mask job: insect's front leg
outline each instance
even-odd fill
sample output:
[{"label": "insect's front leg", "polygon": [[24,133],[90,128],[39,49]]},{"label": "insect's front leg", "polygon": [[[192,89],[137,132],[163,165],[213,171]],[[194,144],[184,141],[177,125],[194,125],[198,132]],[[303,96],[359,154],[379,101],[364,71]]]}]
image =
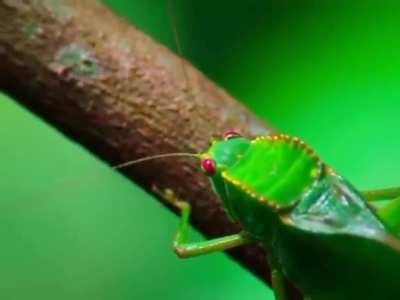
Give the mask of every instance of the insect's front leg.
[{"label": "insect's front leg", "polygon": [[177,255],[182,258],[187,258],[207,254],[214,252],[222,251],[254,242],[254,241],[247,233],[243,232],[206,241],[189,243],[188,240],[189,221],[191,209],[190,204],[177,198],[171,190],[167,190],[164,194],[164,198],[174,206],[178,208],[181,212],[181,219],[179,227],[174,239],[173,246]]}]

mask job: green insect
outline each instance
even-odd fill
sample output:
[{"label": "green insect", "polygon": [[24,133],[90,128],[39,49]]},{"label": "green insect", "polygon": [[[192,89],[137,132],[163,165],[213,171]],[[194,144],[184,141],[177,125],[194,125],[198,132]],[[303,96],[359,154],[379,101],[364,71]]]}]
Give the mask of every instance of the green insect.
[{"label": "green insect", "polygon": [[[251,140],[241,136],[236,131],[230,131],[223,135],[223,140],[214,141],[207,151],[199,155],[202,169],[210,178],[214,190],[219,197],[228,215],[242,225],[243,232],[203,242],[187,243],[190,211],[190,205],[171,194],[167,197],[182,213],[180,226],[174,241],[174,249],[179,257],[192,257],[256,242],[261,242],[270,254],[269,261],[272,272],[272,287],[278,300],[286,300],[284,281],[285,276],[310,300],[381,299],[400,299],[400,241],[397,237],[400,231],[400,188],[373,191],[361,193],[323,162],[310,147],[300,140],[286,135],[274,135],[259,137]],[[371,205],[370,201],[387,199],[391,202],[381,210]]]}]

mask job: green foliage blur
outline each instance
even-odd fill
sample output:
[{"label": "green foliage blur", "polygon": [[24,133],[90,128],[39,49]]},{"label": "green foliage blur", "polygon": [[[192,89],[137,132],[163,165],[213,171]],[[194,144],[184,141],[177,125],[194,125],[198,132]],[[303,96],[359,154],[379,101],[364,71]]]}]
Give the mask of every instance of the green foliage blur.
[{"label": "green foliage blur", "polygon": [[[383,1],[315,1],[303,0],[195,1],[171,0],[172,12],[177,21],[184,56],[259,115],[284,132],[301,137],[311,144],[325,160],[362,190],[399,184],[400,156],[400,5]],[[179,220],[144,192],[104,165],[78,145],[70,141],[3,94],[0,103],[1,166],[0,251],[0,294],[2,299],[83,299],[88,300],[157,299],[172,300],[195,299],[273,299],[272,292],[260,282],[222,254],[217,254],[190,260],[178,260],[171,250],[171,240]],[[165,0],[107,0],[107,4],[120,14],[172,49],[176,49]],[[193,239],[200,239],[199,234],[193,234]]]}]

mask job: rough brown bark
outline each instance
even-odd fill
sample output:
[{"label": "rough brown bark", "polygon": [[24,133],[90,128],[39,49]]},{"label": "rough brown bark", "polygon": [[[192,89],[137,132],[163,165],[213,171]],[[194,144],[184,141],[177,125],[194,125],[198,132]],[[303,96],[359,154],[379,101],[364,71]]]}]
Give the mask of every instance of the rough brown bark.
[{"label": "rough brown bark", "polygon": [[[198,152],[207,148],[211,137],[217,135],[229,128],[237,128],[247,135],[253,136],[270,132],[270,128],[186,62],[185,67],[188,83],[182,70],[182,60],[144,34],[122,20],[97,1],[0,0],[0,87],[47,121],[109,163],[114,164],[153,154],[176,152]],[[124,171],[125,175],[155,194],[162,201],[162,191],[168,188],[173,190],[178,196],[191,202],[193,207],[193,223],[201,232],[211,237],[237,232],[240,227],[228,220],[195,160],[181,159],[155,160]],[[269,281],[269,274],[264,253],[260,246],[241,247],[230,253],[233,257],[263,280]]]}]

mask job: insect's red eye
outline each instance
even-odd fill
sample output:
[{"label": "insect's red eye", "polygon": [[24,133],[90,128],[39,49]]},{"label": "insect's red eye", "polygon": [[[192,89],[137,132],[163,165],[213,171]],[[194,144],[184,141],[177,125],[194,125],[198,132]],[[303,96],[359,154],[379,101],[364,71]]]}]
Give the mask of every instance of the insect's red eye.
[{"label": "insect's red eye", "polygon": [[206,175],[211,176],[215,174],[217,169],[215,160],[208,158],[206,159],[204,159],[201,164],[202,168]]},{"label": "insect's red eye", "polygon": [[240,133],[234,130],[230,130],[226,131],[223,135],[223,139],[225,140],[228,140],[236,137],[240,137],[241,136]]}]

